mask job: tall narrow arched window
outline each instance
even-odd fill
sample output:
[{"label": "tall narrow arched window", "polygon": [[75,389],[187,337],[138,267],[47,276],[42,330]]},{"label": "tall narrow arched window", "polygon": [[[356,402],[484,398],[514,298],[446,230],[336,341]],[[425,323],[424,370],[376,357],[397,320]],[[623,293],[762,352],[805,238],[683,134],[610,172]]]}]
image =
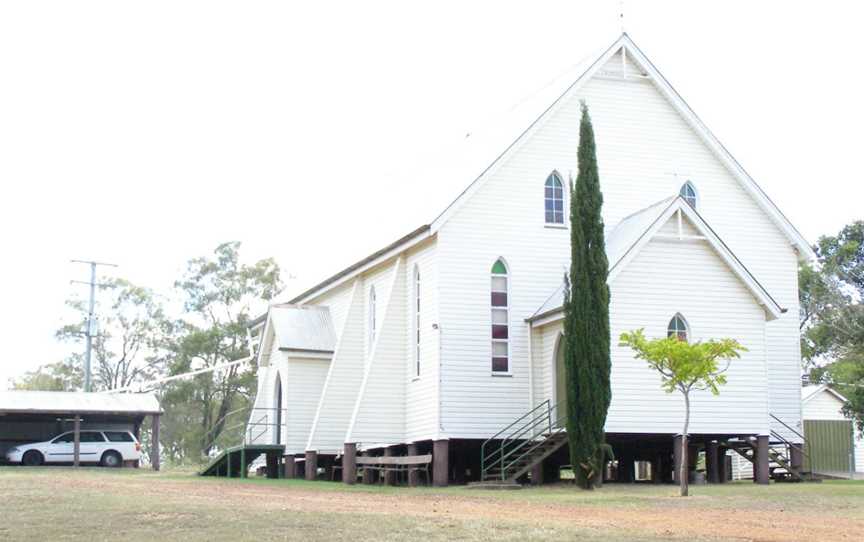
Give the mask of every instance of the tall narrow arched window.
[{"label": "tall narrow arched window", "polygon": [[680,189],[679,194],[688,204],[695,209],[697,204],[697,195],[695,187],[692,182],[688,180],[688,181],[684,183]]},{"label": "tall narrow arched window", "polygon": [[499,259],[494,264],[491,271],[491,331],[492,371],[504,373],[509,372],[509,277],[508,270],[503,260]]},{"label": "tall narrow arched window", "polygon": [[546,224],[564,224],[564,191],[563,184],[559,176],[554,172],[547,177],[544,188],[544,196],[545,220]]},{"label": "tall narrow arched window", "polygon": [[667,330],[667,337],[677,337],[679,340],[687,342],[689,341],[689,329],[686,321],[682,315],[676,314],[669,322]]},{"label": "tall narrow arched window", "polygon": [[415,264],[414,271],[414,329],[415,346],[414,350],[415,366],[415,376],[419,378],[421,367],[420,363],[421,361],[421,278],[419,269]]},{"label": "tall narrow arched window", "polygon": [[376,296],[375,287],[373,286],[369,290],[368,311],[368,319],[369,323],[368,328],[369,335],[368,348],[371,353],[376,334],[376,328],[377,324],[376,317]]}]

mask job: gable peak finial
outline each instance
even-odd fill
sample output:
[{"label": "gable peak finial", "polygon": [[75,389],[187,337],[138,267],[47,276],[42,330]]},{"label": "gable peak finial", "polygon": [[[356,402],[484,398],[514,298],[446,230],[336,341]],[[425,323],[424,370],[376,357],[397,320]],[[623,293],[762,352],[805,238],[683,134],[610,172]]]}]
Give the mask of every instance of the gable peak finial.
[{"label": "gable peak finial", "polygon": [[625,25],[624,12],[624,0],[620,0],[619,5],[619,21],[621,33],[626,35]]}]

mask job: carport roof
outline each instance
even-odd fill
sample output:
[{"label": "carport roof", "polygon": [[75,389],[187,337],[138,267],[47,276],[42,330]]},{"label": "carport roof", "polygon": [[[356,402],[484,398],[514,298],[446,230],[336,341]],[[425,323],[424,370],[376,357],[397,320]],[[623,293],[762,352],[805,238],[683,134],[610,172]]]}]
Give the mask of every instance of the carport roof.
[{"label": "carport roof", "polygon": [[153,393],[131,393],[119,394],[48,391],[35,391],[15,390],[13,391],[0,391],[0,414],[14,413],[53,414],[107,414],[130,415],[149,415],[162,413],[157,399]]}]

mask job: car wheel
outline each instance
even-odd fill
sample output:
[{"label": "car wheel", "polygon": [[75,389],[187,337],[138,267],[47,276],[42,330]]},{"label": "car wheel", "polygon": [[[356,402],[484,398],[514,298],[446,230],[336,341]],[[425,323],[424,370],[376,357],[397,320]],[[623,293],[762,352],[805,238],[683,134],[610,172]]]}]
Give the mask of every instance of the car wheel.
[{"label": "car wheel", "polygon": [[105,467],[116,468],[122,466],[122,458],[118,452],[114,451],[108,451],[103,454],[100,462],[101,466]]},{"label": "car wheel", "polygon": [[23,455],[22,460],[22,464],[28,466],[38,466],[43,464],[44,458],[40,452],[35,450],[29,450]]}]

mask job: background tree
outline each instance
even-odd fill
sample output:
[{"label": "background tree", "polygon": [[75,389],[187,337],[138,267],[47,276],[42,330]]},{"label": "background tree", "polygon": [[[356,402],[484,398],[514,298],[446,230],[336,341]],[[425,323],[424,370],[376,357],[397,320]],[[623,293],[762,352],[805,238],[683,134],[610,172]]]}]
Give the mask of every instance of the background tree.
[{"label": "background tree", "polygon": [[611,399],[610,374],[611,370],[609,312],[608,264],[605,251],[604,226],[601,213],[603,200],[600,188],[593,128],[587,106],[583,101],[578,152],[578,171],[575,187],[571,184],[571,265],[565,288],[564,359],[567,388],[567,414],[566,419],[571,461],[578,486],[589,490],[602,480],[602,469],[604,461],[604,427]]},{"label": "background tree", "polygon": [[[173,375],[230,362],[250,355],[247,337],[247,327],[251,319],[266,310],[268,304],[282,289],[279,265],[272,259],[263,259],[249,266],[240,262],[240,242],[220,244],[212,256],[193,259],[188,264],[183,277],[174,284],[184,303],[184,315],[175,327],[169,373]],[[161,441],[169,457],[178,456],[196,459],[207,455],[220,437],[240,438],[255,389],[255,367],[250,363],[199,375],[188,380],[174,383],[164,389],[162,399],[167,416],[166,431]],[[232,424],[228,414],[236,411],[243,413]],[[229,428],[231,435],[222,435]]]},{"label": "background tree", "polygon": [[[689,495],[688,450],[687,444],[690,416],[690,393],[694,390],[708,390],[715,395],[719,395],[719,386],[726,384],[725,372],[731,360],[740,357],[740,353],[748,350],[733,339],[724,339],[690,343],[673,336],[665,338],[649,340],[644,336],[643,330],[621,333],[619,346],[628,346],[633,349],[636,358],[645,360],[649,366],[661,375],[663,389],[668,393],[679,391],[684,396],[685,412],[681,442],[679,479],[681,496]],[[726,360],[725,366],[721,369],[718,362]]]},{"label": "background tree", "polygon": [[14,389],[36,391],[80,391],[83,387],[83,368],[67,361],[43,365],[33,371],[27,372],[20,377],[10,381],[10,386]]},{"label": "background tree", "polygon": [[[137,382],[155,377],[163,368],[165,357],[165,338],[168,325],[161,302],[151,290],[133,284],[123,278],[102,278],[96,298],[96,313],[98,317],[97,333],[93,340],[92,358],[94,378],[93,389],[100,390],[123,388]],[[88,307],[84,299],[76,296],[66,302],[76,315],[75,322],[64,326],[55,334],[59,340],[79,345],[83,343],[84,331],[87,325]],[[68,365],[83,367],[84,360],[82,345],[66,360]]]},{"label": "background tree", "polygon": [[861,302],[864,297],[864,221],[858,221],[844,227],[836,236],[822,236],[815,248],[819,261],[815,268],[802,266],[799,276],[799,296],[802,307],[802,356],[812,381],[830,384],[848,399],[843,411],[855,421],[859,431],[864,431],[864,307]]}]

